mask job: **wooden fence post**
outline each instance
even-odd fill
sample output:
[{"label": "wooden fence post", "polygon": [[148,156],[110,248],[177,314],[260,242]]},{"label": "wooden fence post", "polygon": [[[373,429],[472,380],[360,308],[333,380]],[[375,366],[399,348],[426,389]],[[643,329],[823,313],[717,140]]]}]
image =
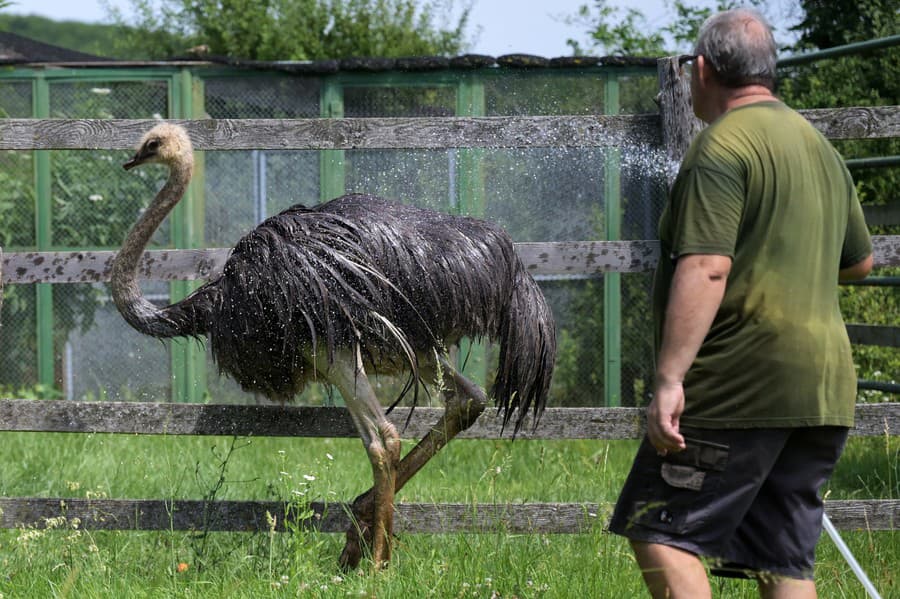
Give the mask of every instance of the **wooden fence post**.
[{"label": "wooden fence post", "polygon": [[691,98],[689,79],[683,75],[679,56],[660,58],[657,62],[659,89],[658,101],[660,109],[663,145],[669,164],[667,170],[667,180],[670,188],[674,181],[679,166],[693,138],[704,126],[702,122],[694,116]]}]

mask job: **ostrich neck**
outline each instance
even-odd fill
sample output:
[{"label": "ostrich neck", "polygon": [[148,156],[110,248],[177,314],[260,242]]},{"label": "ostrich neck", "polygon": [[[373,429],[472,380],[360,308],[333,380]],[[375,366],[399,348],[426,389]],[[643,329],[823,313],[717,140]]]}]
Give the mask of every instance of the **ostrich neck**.
[{"label": "ostrich neck", "polygon": [[114,301],[119,311],[129,324],[142,333],[158,337],[180,336],[188,333],[179,330],[175,323],[165,315],[168,310],[157,308],[145,298],[137,282],[137,271],[141,257],[151,238],[165,218],[182,198],[191,179],[193,164],[192,157],[171,166],[169,176],[165,184],[128,234],[112,265],[111,278],[111,288]]}]

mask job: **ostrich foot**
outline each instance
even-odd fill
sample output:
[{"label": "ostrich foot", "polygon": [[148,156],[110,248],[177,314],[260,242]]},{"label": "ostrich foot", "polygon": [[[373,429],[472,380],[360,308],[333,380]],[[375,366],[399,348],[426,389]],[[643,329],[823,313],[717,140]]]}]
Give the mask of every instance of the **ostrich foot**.
[{"label": "ostrich foot", "polygon": [[339,559],[339,564],[342,570],[346,572],[356,569],[364,555],[371,554],[371,550],[373,538],[372,523],[374,519],[374,495],[371,490],[357,497],[351,506],[352,522],[346,533],[346,542]]},{"label": "ostrich foot", "polygon": [[[454,370],[448,363],[444,362],[447,379],[444,383],[448,386],[446,410],[439,420],[422,439],[400,462],[397,472],[395,491],[399,491],[433,456],[458,434],[472,425],[483,411],[487,401],[484,392],[473,383]],[[339,561],[341,568],[345,571],[356,569],[364,555],[371,554],[374,539],[373,526],[375,519],[375,491],[373,487],[355,499],[351,506],[351,510],[354,520],[346,534],[346,542]],[[390,529],[387,533],[389,541],[391,533]]]}]

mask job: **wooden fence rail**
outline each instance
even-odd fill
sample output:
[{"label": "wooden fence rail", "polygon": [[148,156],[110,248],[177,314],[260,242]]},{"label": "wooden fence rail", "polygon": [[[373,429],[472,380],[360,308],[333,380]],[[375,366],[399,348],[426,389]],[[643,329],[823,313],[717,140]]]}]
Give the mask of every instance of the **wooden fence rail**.
[{"label": "wooden fence rail", "polygon": [[[650,240],[629,241],[577,241],[516,243],[515,248],[527,269],[534,275],[596,275],[609,272],[630,273],[645,272],[655,268],[659,253],[659,242]],[[56,252],[9,252],[1,255],[2,281],[7,284],[103,282],[108,280],[111,267],[116,251],[60,251]],[[158,250],[145,252],[139,267],[139,277],[148,280],[186,280],[207,279],[219,275],[231,251],[225,247],[193,250]],[[875,263],[877,267],[900,266],[900,236],[877,236],[873,237]]]},{"label": "wooden fence rail", "polygon": [[[298,522],[287,504],[275,501],[132,500],[49,498],[0,498],[0,528],[46,527],[48,519],[63,517],[80,520],[79,527],[94,530],[152,530],[265,532],[269,530],[267,514],[277,517],[276,530],[285,531],[285,521]],[[612,504],[579,503],[459,504],[397,503],[394,530],[399,533],[422,533],[493,532],[559,534],[586,532],[597,526],[605,526]],[[900,500],[840,500],[826,502],[826,511],[836,527],[845,530],[892,530],[900,527]],[[348,504],[315,502],[310,505],[313,514],[298,525],[330,533],[344,533],[350,525]]]},{"label": "wooden fence rail", "polygon": [[[90,402],[55,400],[42,401],[14,399],[0,400],[0,431],[174,435],[224,435],[228,436],[354,438],[359,437],[347,410],[342,407],[306,407],[302,406],[198,404],[130,402]],[[515,438],[521,440],[580,439],[616,440],[640,438],[643,434],[643,409],[619,407],[615,408],[547,408],[537,428],[528,420]],[[900,435],[900,403],[886,402],[856,405],[856,425],[851,434],[858,436]],[[434,407],[399,408],[394,409],[389,416],[404,438],[420,439],[437,420],[443,409]],[[502,430],[501,419],[489,408],[469,429],[460,434],[459,439],[484,439],[513,438],[511,429]]]},{"label": "wooden fence rail", "polygon": [[[661,146],[660,117],[654,114],[593,116],[448,117],[301,119],[241,119],[171,120],[187,128],[196,150],[430,149],[470,147],[495,148],[562,147],[612,147],[640,145]],[[0,150],[70,149],[115,150],[133,149],[143,134],[159,121],[130,119],[0,119]],[[881,106],[804,110],[799,112],[830,139],[874,139],[900,136],[900,106]]]},{"label": "wooden fence rail", "polygon": [[[528,243],[516,243],[516,249],[530,273],[540,276],[590,276],[609,272],[630,273],[645,272],[655,267],[660,252],[657,241],[641,240],[612,242],[596,241],[579,241]],[[66,252],[13,252],[0,255],[0,284],[108,282],[112,261],[116,253],[112,251],[70,251]],[[149,280],[185,280],[208,279],[220,273],[229,254],[228,248],[196,250],[161,250],[145,252],[139,270],[139,277]],[[900,327],[853,324],[847,327],[854,343],[864,345],[900,346]],[[874,236],[873,241],[876,266],[900,266],[900,236]]]}]

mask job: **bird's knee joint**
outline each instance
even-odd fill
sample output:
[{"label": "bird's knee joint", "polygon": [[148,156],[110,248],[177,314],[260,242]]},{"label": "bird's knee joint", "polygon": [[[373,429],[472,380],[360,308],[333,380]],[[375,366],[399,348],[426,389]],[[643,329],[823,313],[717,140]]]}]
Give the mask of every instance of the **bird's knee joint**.
[{"label": "bird's knee joint", "polygon": [[393,424],[387,422],[378,427],[377,434],[372,440],[367,447],[367,452],[374,467],[380,470],[388,470],[395,469],[399,461],[400,457],[401,442],[398,434]]}]

